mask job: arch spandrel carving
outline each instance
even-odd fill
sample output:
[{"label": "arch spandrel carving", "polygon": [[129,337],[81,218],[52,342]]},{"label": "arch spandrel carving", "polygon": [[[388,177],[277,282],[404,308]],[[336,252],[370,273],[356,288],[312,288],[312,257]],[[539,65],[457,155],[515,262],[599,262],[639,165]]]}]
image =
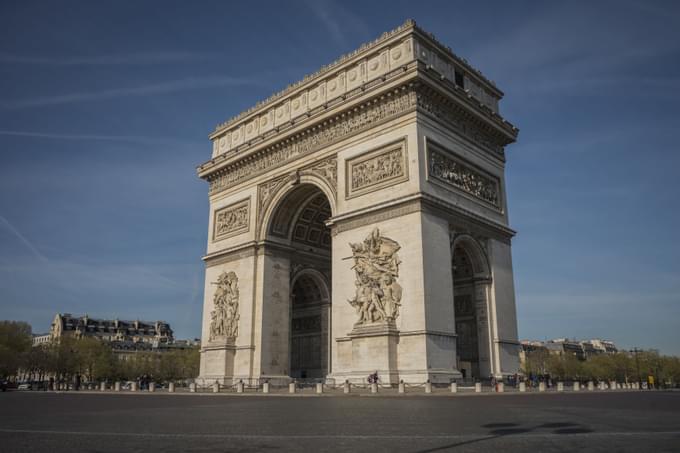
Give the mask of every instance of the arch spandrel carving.
[{"label": "arch spandrel carving", "polygon": [[[304,185],[312,186],[323,193],[329,201],[332,216],[336,214],[337,198],[337,159],[334,157],[315,164],[315,166],[324,168],[323,173],[320,169],[313,170],[309,168],[292,172],[261,184],[258,188],[258,202],[256,238],[264,241],[271,225],[274,214],[286,197],[295,189]],[[330,176],[336,177],[331,181]],[[334,166],[335,170],[331,170]]]}]

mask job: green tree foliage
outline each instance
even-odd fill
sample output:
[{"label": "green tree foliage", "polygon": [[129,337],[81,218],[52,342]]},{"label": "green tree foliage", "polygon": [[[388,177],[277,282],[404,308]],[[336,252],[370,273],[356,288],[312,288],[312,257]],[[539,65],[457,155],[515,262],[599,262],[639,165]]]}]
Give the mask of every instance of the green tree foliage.
[{"label": "green tree foliage", "polygon": [[680,357],[662,356],[655,352],[649,351],[640,352],[636,359],[635,354],[624,351],[612,354],[600,354],[591,356],[584,360],[580,360],[571,354],[549,354],[544,350],[541,354],[540,350],[530,352],[527,356],[527,360],[524,369],[525,374],[547,374],[556,379],[563,380],[585,380],[629,382],[638,381],[638,367],[640,381],[646,381],[648,375],[653,375],[658,382],[663,383],[676,384],[680,383]]},{"label": "green tree foliage", "polygon": [[23,355],[30,350],[32,345],[32,336],[31,327],[27,322],[7,321],[0,321],[0,377],[15,376],[22,363]]}]

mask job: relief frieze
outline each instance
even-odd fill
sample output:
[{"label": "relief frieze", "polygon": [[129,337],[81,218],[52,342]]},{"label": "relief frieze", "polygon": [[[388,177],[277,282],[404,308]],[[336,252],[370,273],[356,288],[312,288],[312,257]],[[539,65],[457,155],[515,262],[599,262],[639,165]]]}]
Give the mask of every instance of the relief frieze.
[{"label": "relief frieze", "polygon": [[230,236],[248,231],[249,227],[250,203],[248,199],[217,210],[215,211],[214,220],[213,241],[219,240]]},{"label": "relief frieze", "polygon": [[346,185],[348,198],[398,183],[408,179],[407,169],[406,148],[405,139],[398,143],[389,145],[347,161],[347,173],[349,180]]},{"label": "relief frieze", "polygon": [[475,169],[470,165],[463,163],[461,159],[452,157],[446,153],[435,148],[430,145],[428,148],[428,171],[429,179],[441,182],[448,186],[454,187],[490,204],[500,209],[500,196],[499,183],[498,179],[490,175],[483,174],[480,170]]}]

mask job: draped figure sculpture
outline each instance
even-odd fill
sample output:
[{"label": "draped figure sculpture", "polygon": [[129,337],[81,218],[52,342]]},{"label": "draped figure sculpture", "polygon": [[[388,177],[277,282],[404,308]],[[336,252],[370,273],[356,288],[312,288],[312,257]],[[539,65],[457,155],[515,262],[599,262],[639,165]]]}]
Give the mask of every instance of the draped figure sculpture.
[{"label": "draped figure sculpture", "polygon": [[360,325],[379,322],[393,322],[399,315],[399,309],[401,304],[402,288],[397,281],[398,275],[398,268],[400,263],[397,252],[401,247],[397,242],[391,239],[381,236],[379,229],[375,228],[371,233],[362,243],[349,243],[353,256],[354,264],[352,268],[355,272],[356,295],[349,302],[356,310],[359,317],[355,325]]},{"label": "draped figure sculpture", "polygon": [[211,341],[222,338],[228,341],[233,341],[238,336],[239,304],[238,278],[234,272],[223,272],[218,278],[217,282],[213,282],[217,287],[213,300],[214,304],[214,309],[211,313],[210,334],[209,339]]}]

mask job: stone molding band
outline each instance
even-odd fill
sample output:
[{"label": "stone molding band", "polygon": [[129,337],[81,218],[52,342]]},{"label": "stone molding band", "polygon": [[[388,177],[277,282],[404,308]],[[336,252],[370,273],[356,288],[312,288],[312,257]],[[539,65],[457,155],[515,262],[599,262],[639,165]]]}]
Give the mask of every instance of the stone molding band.
[{"label": "stone molding band", "polygon": [[511,142],[507,134],[503,134],[495,127],[474,115],[445,95],[423,83],[417,82],[410,82],[369,100],[362,104],[306,129],[287,139],[282,140],[253,154],[245,155],[240,159],[203,176],[209,183],[209,194],[213,195],[236,185],[248,179],[317,151],[411,111],[418,110],[441,122],[499,158],[503,160],[503,146]]}]

